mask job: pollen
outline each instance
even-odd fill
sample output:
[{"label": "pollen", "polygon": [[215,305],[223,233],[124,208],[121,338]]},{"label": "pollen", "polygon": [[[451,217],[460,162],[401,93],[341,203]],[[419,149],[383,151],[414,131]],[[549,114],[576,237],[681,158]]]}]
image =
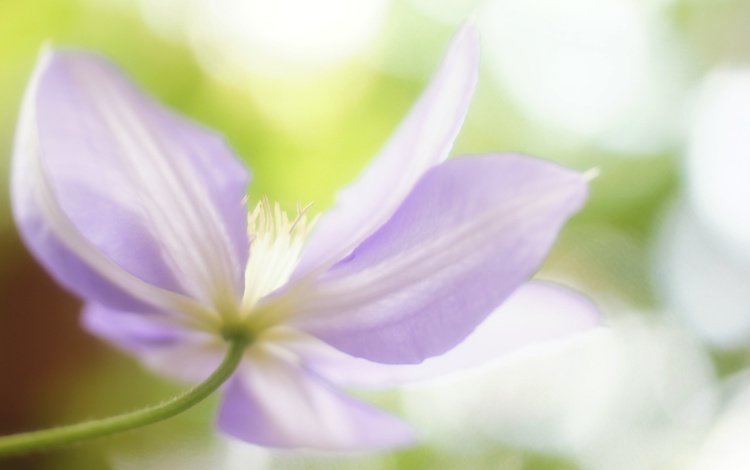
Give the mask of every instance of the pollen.
[{"label": "pollen", "polygon": [[308,218],[309,204],[305,206],[297,205],[295,217],[289,216],[278,203],[271,203],[263,196],[248,217],[248,227],[250,242],[250,254],[245,273],[245,289],[243,299],[243,311],[250,312],[258,301],[286,283],[297,264],[305,241],[318,217]]}]

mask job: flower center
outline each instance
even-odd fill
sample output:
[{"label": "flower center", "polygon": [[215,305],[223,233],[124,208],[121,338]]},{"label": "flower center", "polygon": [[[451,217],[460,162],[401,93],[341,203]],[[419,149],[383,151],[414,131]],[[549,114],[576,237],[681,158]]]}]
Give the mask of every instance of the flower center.
[{"label": "flower center", "polygon": [[291,275],[298,262],[304,242],[314,224],[316,218],[308,219],[307,212],[309,206],[297,207],[296,216],[292,218],[276,203],[271,204],[264,196],[250,214],[248,221],[248,227],[250,238],[250,252],[245,274],[245,287],[243,299],[243,312],[250,312],[259,300],[285,284]]}]

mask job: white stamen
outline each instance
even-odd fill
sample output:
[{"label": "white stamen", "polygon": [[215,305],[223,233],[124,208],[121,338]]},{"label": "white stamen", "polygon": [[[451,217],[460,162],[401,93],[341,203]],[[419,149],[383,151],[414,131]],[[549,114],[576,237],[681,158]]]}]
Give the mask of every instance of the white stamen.
[{"label": "white stamen", "polygon": [[250,312],[260,299],[269,294],[287,282],[298,262],[303,245],[315,221],[308,218],[309,204],[303,207],[297,205],[297,215],[292,219],[283,211],[278,203],[271,204],[266,197],[262,197],[248,218],[248,227],[250,238],[250,255],[245,274],[245,290],[243,300],[243,311]]}]

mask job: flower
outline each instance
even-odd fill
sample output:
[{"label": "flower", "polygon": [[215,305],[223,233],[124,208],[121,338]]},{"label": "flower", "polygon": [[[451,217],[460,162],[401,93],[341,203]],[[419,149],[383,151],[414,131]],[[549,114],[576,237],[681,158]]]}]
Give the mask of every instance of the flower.
[{"label": "flower", "polygon": [[[219,136],[172,113],[142,94],[105,60],[84,52],[46,50],[37,66],[23,104],[15,149],[12,186],[14,214],[28,248],[62,285],[85,300],[84,323],[89,330],[134,354],[156,371],[191,380],[204,379],[219,362],[226,348],[225,332],[241,330],[253,338],[240,367],[225,387],[218,426],[230,435],[259,445],[344,450],[400,445],[412,441],[412,431],[399,420],[343,394],[335,385],[415,377],[469,365],[529,342],[586,328],[597,320],[589,301],[560,287],[526,282],[539,266],[565,220],[580,208],[588,191],[583,175],[540,160],[511,154],[446,159],[466,113],[477,80],[478,32],[468,25],[454,39],[433,81],[376,159],[355,182],[341,192],[335,205],[316,222],[301,208],[292,217],[264,198],[247,216],[245,198],[249,175]],[[453,353],[432,360],[462,342],[507,297],[525,298],[531,294],[566,300],[566,307],[546,324],[506,323],[500,330],[466,342]]]}]

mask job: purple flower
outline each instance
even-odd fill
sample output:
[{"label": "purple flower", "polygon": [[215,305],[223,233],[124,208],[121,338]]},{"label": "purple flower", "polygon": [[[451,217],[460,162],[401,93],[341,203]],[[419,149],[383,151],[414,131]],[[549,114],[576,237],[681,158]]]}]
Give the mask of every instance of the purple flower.
[{"label": "purple flower", "polygon": [[[12,190],[15,216],[28,248],[61,284],[85,300],[84,324],[91,331],[139,357],[147,365],[163,373],[190,380],[203,379],[220,361],[226,347],[221,331],[241,328],[253,337],[242,364],[225,388],[218,426],[233,436],[259,445],[343,450],[402,445],[412,441],[412,431],[400,421],[344,394],[334,384],[375,384],[430,375],[474,364],[534,341],[558,336],[591,326],[598,316],[588,301],[555,285],[527,281],[541,263],[566,219],[580,208],[587,195],[587,183],[580,174],[540,160],[512,154],[475,156],[445,161],[464,118],[478,77],[478,32],[468,25],[455,38],[435,77],[378,157],[315,224],[302,208],[292,217],[264,198],[247,216],[245,197],[249,174],[218,135],[178,116],[146,97],[103,59],[82,52],[48,51],[40,59],[24,102],[15,149]],[[511,294],[513,299],[497,313],[507,319],[462,341]],[[513,315],[531,310],[537,322],[531,325]],[[548,315],[539,315],[539,298],[552,309]]]}]

